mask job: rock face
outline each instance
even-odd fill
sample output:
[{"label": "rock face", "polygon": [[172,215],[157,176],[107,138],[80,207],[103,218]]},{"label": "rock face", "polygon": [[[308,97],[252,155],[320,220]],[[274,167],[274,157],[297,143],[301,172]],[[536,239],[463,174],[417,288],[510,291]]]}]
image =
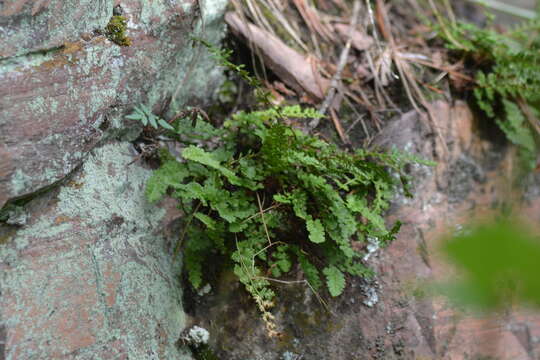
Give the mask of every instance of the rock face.
[{"label": "rock face", "polygon": [[144,195],[144,185],[151,171],[137,165],[125,167],[132,159],[129,144],[107,145],[93,151],[82,167],[66,185],[28,204],[29,222],[20,230],[9,233],[0,248],[1,295],[0,299],[2,340],[5,344],[4,355],[6,359],[58,359],[63,358],[96,359],[130,358],[139,359],[153,358],[166,359],[180,358],[181,351],[175,346],[184,325],[179,279],[180,261],[173,262],[169,240],[165,233],[173,234],[174,227],[169,226],[174,215],[179,216],[172,206],[149,206]]},{"label": "rock face", "polygon": [[[203,37],[215,42],[224,30],[220,19],[227,0],[217,0],[201,2],[187,0],[159,1],[125,0],[73,1],[55,0],[37,1],[9,0],[0,3],[0,36],[2,40],[0,58],[0,208],[10,199],[25,196],[50,185],[63,178],[81,163],[86,154],[107,135],[129,134],[129,127],[122,119],[126,112],[139,103],[150,105],[155,111],[172,113],[188,101],[203,100],[213,92],[220,77],[220,72],[206,54],[192,47],[191,34]],[[107,39],[103,31],[113,15],[113,8],[127,19],[127,35],[131,40],[131,46],[120,46]]]},{"label": "rock face", "polygon": [[[269,339],[259,315],[244,290],[225,273],[215,281],[213,292],[203,297],[194,294],[185,298],[188,321],[209,328],[212,347],[218,358],[231,360],[252,359],[264,360],[423,359],[537,359],[540,354],[540,314],[515,310],[500,316],[476,316],[456,310],[442,298],[426,296],[425,284],[430,280],[445,279],[452,271],[437,254],[441,234],[454,230],[471,219],[499,209],[507,199],[508,187],[504,174],[508,174],[512,157],[499,133],[482,130],[465,104],[457,103],[454,107],[440,101],[433,106],[438,117],[434,125],[422,119],[413,111],[389,124],[374,142],[383,147],[394,146],[438,162],[437,167],[413,166],[410,170],[415,182],[415,198],[397,197],[388,220],[400,219],[404,224],[397,238],[388,248],[372,253],[367,263],[378,273],[374,280],[348,279],[349,285],[343,295],[336,299],[329,299],[327,309],[309,289],[300,285],[277,285],[279,301],[275,309],[276,321],[282,325],[283,335],[277,339]],[[540,177],[531,178],[523,206],[531,221],[537,223],[540,219],[540,199],[538,188]],[[447,144],[448,151],[441,144],[440,139],[430,128],[439,128]]]},{"label": "rock face", "polygon": [[[171,115],[186,104],[192,105],[210,100],[222,78],[220,70],[205,51],[195,46],[189,36],[196,35],[216,44],[224,34],[223,16],[226,0],[195,1],[185,0],[66,1],[62,0],[7,0],[0,3],[0,210],[0,263],[0,359],[190,359],[189,354],[176,344],[184,327],[184,317],[179,280],[180,260],[172,261],[171,241],[177,239],[174,219],[179,216],[174,204],[149,205],[144,198],[144,183],[151,172],[137,162],[127,166],[137,154],[127,140],[133,140],[140,131],[139,125],[123,119],[136,104],[145,103],[158,113]],[[103,34],[113,14],[125,16],[131,46],[118,46]]]}]

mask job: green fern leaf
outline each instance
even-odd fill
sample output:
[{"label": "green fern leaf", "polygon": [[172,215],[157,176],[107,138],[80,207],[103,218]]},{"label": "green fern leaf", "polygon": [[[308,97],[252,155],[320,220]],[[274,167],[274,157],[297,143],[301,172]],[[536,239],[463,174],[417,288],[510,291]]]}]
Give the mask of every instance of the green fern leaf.
[{"label": "green fern leaf", "polygon": [[142,115],[140,119],[142,124],[144,125],[142,126],[147,126],[148,124],[148,117],[146,115]]},{"label": "green fern leaf", "polygon": [[175,186],[182,183],[185,178],[189,175],[189,172],[184,164],[182,164],[174,160],[165,161],[160,168],[155,171],[148,181],[146,187],[146,198],[152,203],[161,199],[170,187]]},{"label": "green fern leaf", "polygon": [[188,275],[188,279],[192,286],[196,289],[200,288],[202,284],[202,259],[197,255],[192,253],[192,254],[187,253],[184,260],[185,266],[187,270]]},{"label": "green fern leaf", "polygon": [[153,128],[158,129],[157,118],[154,114],[149,114],[148,119],[148,120],[150,124]]},{"label": "green fern leaf", "polygon": [[309,219],[306,219],[306,223],[307,229],[309,233],[309,240],[314,243],[319,244],[324,242],[325,240],[325,235],[324,228],[322,224],[319,219],[313,220],[311,218],[307,218]]},{"label": "green fern leaf", "polygon": [[508,138],[515,144],[522,147],[529,152],[534,152],[536,147],[532,133],[526,124],[526,119],[516,103],[511,102],[507,100],[503,100],[504,107],[506,112],[506,121],[497,120],[497,122],[500,127],[505,133]]},{"label": "green fern leaf", "polygon": [[144,116],[136,111],[132,113],[131,114],[126,116],[126,118],[132,120],[136,120],[140,121],[142,120]]},{"label": "green fern leaf", "polygon": [[194,217],[201,221],[204,225],[205,224],[208,228],[213,230],[216,229],[216,224],[215,220],[204,214],[199,212],[198,212],[194,214]]},{"label": "green fern leaf", "polygon": [[277,269],[276,274],[280,275],[275,275],[276,277],[281,275],[281,273],[286,273],[291,270],[292,264],[288,251],[290,247],[286,245],[282,245],[277,247],[276,251],[271,255],[275,260],[275,265],[278,265],[273,269]]},{"label": "green fern leaf", "polygon": [[280,109],[281,115],[285,117],[300,118],[321,118],[325,116],[313,108],[306,108],[302,109],[299,105],[294,105],[290,106],[286,106]]},{"label": "green fern leaf", "polygon": [[195,264],[190,263],[186,261],[186,266],[188,270],[188,279],[193,287],[196,289],[200,288],[202,284],[202,267],[199,263]]},{"label": "green fern leaf", "polygon": [[334,266],[329,266],[322,270],[324,275],[325,274],[327,287],[332,297],[336,297],[342,294],[345,286],[345,277],[343,273],[339,269]]},{"label": "green fern leaf", "polygon": [[366,200],[350,194],[347,198],[347,207],[352,211],[358,213],[362,216],[369,221],[370,226],[377,230],[381,236],[385,235],[388,233],[383,217],[378,214],[370,209],[367,204]]},{"label": "green fern leaf", "polygon": [[167,122],[164,120],[160,118],[158,118],[158,122],[161,127],[163,128],[171,131],[175,131],[175,128]]},{"label": "green fern leaf", "polygon": [[195,200],[193,199],[200,200],[205,206],[207,203],[207,196],[208,194],[204,187],[197,182],[191,182],[186,184],[176,184],[175,186],[176,192],[176,196],[186,200]]},{"label": "green fern leaf", "polygon": [[186,148],[182,152],[182,157],[188,160],[194,161],[199,163],[210,167],[221,172],[233,185],[244,185],[245,183],[238,178],[233,171],[222,166],[219,161],[215,159],[212,153],[207,152],[203,149],[199,148],[195,146],[191,146]]},{"label": "green fern leaf", "polygon": [[303,272],[307,280],[314,290],[319,290],[322,285],[322,283],[318,269],[309,261],[305,255],[298,251],[297,253],[298,261]]}]

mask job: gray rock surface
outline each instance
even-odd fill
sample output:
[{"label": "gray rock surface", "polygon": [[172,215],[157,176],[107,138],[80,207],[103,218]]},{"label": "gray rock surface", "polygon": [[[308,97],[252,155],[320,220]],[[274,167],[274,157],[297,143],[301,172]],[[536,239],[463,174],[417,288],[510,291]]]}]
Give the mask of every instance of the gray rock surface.
[{"label": "gray rock surface", "polygon": [[[127,166],[137,155],[130,143],[140,133],[140,125],[123,118],[142,102],[167,117],[187,105],[200,104],[211,100],[224,75],[205,50],[194,46],[190,36],[196,35],[216,44],[224,34],[223,13],[227,0],[190,1],[186,0],[65,1],[57,0],[9,0],[0,2],[0,208],[0,276],[0,359],[191,359],[190,354],[177,343],[185,326],[180,280],[181,260],[173,260],[171,248],[178,237],[177,219],[180,215],[174,203],[148,204],[144,196],[144,185],[151,171],[137,162]],[[114,6],[127,20],[127,35],[132,41],[131,46],[119,46],[101,34],[112,17]]]},{"label": "gray rock surface", "polygon": [[[122,117],[140,102],[148,105],[158,112],[167,110],[170,114],[188,102],[201,101],[210,97],[221,78],[221,73],[205,52],[192,47],[191,35],[197,35],[215,43],[223,34],[224,26],[221,17],[227,0],[216,0],[200,2],[187,0],[159,1],[128,0],[72,1],[55,0],[41,1],[11,0],[0,3],[0,36],[2,43],[0,54],[0,208],[10,199],[22,197],[49,186],[60,180],[81,163],[88,151],[105,138],[112,135],[134,138],[134,124],[125,122]],[[119,5],[128,23],[127,35],[132,41],[131,46],[118,46],[101,33],[112,17],[114,5]],[[172,96],[171,106],[167,106]]]},{"label": "gray rock surface", "polygon": [[185,358],[175,344],[184,328],[184,319],[179,278],[181,264],[179,260],[174,261],[169,249],[174,239],[174,217],[179,215],[173,204],[149,205],[144,195],[145,181],[152,172],[137,165],[125,166],[134,158],[127,143],[117,143],[103,146],[91,152],[81,169],[62,187],[36,199],[26,205],[29,221],[25,226],[10,233],[4,233],[3,243],[0,247],[0,309],[3,340],[5,344],[4,359],[58,359],[62,358],[95,359],[129,358],[134,359],[166,359]]}]

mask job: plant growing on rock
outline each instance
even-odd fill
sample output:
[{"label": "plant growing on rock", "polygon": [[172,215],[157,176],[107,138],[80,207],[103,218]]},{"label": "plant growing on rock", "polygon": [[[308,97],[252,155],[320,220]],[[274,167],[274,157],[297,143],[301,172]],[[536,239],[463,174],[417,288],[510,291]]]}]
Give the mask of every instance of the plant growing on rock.
[{"label": "plant growing on rock", "polygon": [[[146,192],[149,201],[155,202],[167,195],[177,199],[186,216],[175,255],[182,247],[187,276],[192,286],[197,289],[204,284],[204,265],[211,257],[221,255],[231,260],[235,274],[257,304],[270,335],[278,334],[271,310],[276,296],[271,282],[286,282],[292,271],[301,270],[305,277],[304,283],[315,291],[321,290],[324,283],[331,296],[340,296],[346,285],[346,275],[363,276],[372,273],[362,262],[364,240],[368,237],[377,238],[382,245],[392,240],[399,229],[400,222],[388,229],[382,216],[387,209],[397,187],[406,184],[405,176],[396,176],[411,159],[394,152],[387,154],[358,149],[351,154],[314,136],[306,134],[290,125],[290,119],[310,119],[322,117],[316,110],[297,106],[271,107],[258,111],[235,113],[220,129],[202,120],[179,119],[162,128],[172,137],[186,145],[177,159],[165,149],[161,150],[161,165],[148,181]],[[144,119],[145,110],[141,107],[131,118],[160,127],[164,122],[152,116],[152,120]]]},{"label": "plant growing on rock", "polygon": [[475,79],[474,97],[479,108],[484,112],[486,116],[494,120],[510,141],[519,148],[525,167],[530,169],[536,167],[536,159],[539,148],[538,141],[540,130],[540,19],[531,20],[505,33],[500,33],[492,29],[483,29],[471,24],[463,22],[450,22],[443,20],[439,15],[439,33],[447,42],[449,48],[467,56],[477,67]]}]

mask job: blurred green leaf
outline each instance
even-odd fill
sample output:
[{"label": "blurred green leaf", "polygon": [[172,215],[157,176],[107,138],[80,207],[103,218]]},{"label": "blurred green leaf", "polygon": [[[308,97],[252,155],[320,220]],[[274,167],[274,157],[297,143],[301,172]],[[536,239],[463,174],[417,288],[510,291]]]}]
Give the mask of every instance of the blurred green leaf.
[{"label": "blurred green leaf", "polygon": [[445,250],[450,260],[462,270],[464,275],[461,281],[444,287],[444,292],[457,302],[489,309],[505,305],[510,301],[515,301],[540,306],[540,241],[517,221],[506,220],[496,223],[477,226],[467,230],[449,240],[445,246]]}]

